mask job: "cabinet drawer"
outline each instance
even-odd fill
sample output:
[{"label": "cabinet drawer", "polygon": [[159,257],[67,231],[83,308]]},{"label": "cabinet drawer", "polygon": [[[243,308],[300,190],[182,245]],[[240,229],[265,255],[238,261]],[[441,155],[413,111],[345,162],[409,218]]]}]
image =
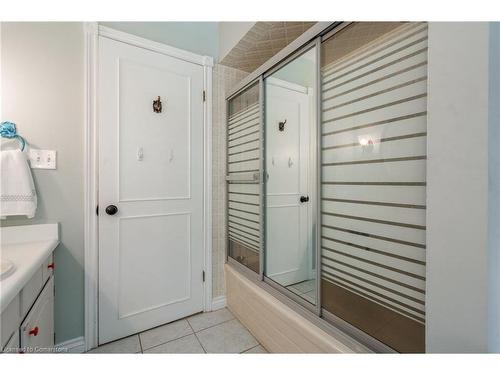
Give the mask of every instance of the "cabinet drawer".
[{"label": "cabinet drawer", "polygon": [[1,314],[0,330],[1,334],[1,348],[3,348],[11,336],[13,332],[17,331],[19,324],[21,320],[20,307],[20,298],[18,294],[14,299]]},{"label": "cabinet drawer", "polygon": [[53,274],[54,265],[53,258],[53,254],[51,254],[43,264],[42,267],[42,282],[45,283],[48,278]]},{"label": "cabinet drawer", "polygon": [[29,310],[42,288],[43,284],[42,268],[41,266],[30,280],[23,288],[20,294],[21,298],[21,316],[25,316]]},{"label": "cabinet drawer", "polygon": [[22,324],[20,330],[21,348],[27,353],[35,353],[50,352],[54,345],[54,288],[53,277],[50,277],[39,297],[37,299],[30,312]]}]

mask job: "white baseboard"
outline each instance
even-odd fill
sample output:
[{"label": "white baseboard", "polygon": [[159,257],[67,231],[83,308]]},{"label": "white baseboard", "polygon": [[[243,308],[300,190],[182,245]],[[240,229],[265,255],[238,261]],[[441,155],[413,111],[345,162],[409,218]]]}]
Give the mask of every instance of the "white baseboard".
[{"label": "white baseboard", "polygon": [[212,299],[212,311],[218,310],[223,308],[226,307],[226,296],[220,296]]},{"label": "white baseboard", "polygon": [[56,351],[56,353],[84,353],[85,351],[85,340],[83,336],[81,336],[55,345]]}]

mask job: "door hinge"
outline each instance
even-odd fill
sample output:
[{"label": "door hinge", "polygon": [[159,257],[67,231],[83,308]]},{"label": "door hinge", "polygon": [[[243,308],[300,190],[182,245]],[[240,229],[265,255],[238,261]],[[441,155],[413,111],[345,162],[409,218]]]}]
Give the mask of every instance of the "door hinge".
[{"label": "door hinge", "polygon": [[205,272],[203,269],[202,274],[202,281],[205,282]]},{"label": "door hinge", "polygon": [[207,101],[206,100],[206,92],[207,91],[203,90],[203,102]]},{"label": "door hinge", "polygon": [[99,213],[99,205],[97,205],[96,208],[96,214],[98,217]]}]

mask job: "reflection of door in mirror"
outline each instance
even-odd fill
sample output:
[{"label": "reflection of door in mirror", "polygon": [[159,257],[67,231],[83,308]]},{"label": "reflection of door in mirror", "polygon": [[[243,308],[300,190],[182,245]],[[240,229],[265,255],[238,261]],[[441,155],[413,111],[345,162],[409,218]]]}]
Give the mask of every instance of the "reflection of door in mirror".
[{"label": "reflection of door in mirror", "polygon": [[[309,60],[303,55],[266,79],[266,114],[265,118],[266,152],[266,276],[314,304],[316,296],[315,281],[315,261],[312,237],[313,231],[313,195],[314,168],[311,143],[315,139],[313,82],[314,72],[314,49],[305,54],[313,56]],[[304,74],[297,74],[303,66],[307,68]]]}]

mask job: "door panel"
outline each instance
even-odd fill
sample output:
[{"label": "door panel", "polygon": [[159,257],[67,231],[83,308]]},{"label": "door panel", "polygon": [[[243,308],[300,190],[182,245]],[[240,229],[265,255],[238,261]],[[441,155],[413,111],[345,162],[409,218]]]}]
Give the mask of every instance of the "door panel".
[{"label": "door panel", "polygon": [[[191,88],[190,81],[191,77],[181,73],[169,72],[166,68],[119,59],[119,122],[119,189],[121,201],[190,198],[190,177],[189,173],[190,155],[190,131],[189,120]],[[158,96],[163,99],[162,113],[154,113],[150,102]],[[138,154],[142,153],[142,161],[138,163]],[[199,98],[200,90],[196,94]]]},{"label": "door panel", "polygon": [[[190,299],[190,270],[191,266],[190,229],[190,213],[170,214],[146,216],[128,217],[120,220],[120,250],[118,262],[119,281],[117,285],[119,292],[118,312],[119,320],[128,317],[161,307],[166,306]],[[143,248],[138,258],[137,250],[143,247],[143,237],[148,236],[148,248]],[[155,275],[155,280],[151,283],[151,275]],[[144,285],[148,285],[147,294],[144,289]],[[129,273],[133,269],[133,278]],[[137,236],[139,231],[143,236]]]},{"label": "door panel", "polygon": [[[99,116],[100,138],[99,193],[100,212],[99,221],[99,345],[203,310],[203,101],[203,67],[158,53],[100,37]],[[105,209],[110,204],[117,206],[118,212],[113,215],[106,214]],[[153,103],[159,96],[162,106],[161,112],[153,111]]]}]

